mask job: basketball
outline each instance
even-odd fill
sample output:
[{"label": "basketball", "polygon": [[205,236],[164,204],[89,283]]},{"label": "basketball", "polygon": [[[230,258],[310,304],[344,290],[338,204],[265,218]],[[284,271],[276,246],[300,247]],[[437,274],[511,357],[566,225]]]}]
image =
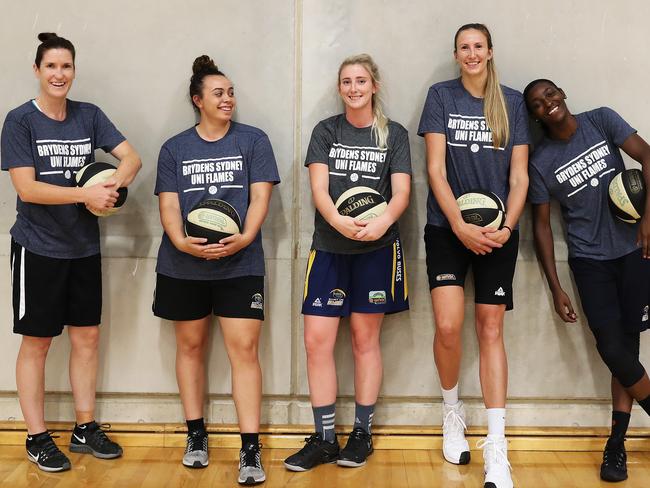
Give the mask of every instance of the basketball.
[{"label": "basketball", "polygon": [[335,205],[340,215],[347,216],[360,220],[369,220],[377,217],[383,214],[387,206],[386,201],[380,193],[370,187],[359,186],[346,190],[337,200]]},{"label": "basketball", "polygon": [[195,206],[189,213],[185,222],[185,234],[192,237],[207,238],[207,244],[217,243],[223,238],[228,237],[241,231],[241,221],[238,213],[230,204],[222,200],[216,199],[211,199],[202,202]]},{"label": "basketball", "polygon": [[[75,178],[78,187],[89,187],[103,182],[110,178],[116,171],[116,167],[108,163],[102,162],[95,162],[83,166],[76,174]],[[128,194],[128,190],[125,186],[117,190],[119,196],[113,208],[101,211],[89,210],[90,212],[99,217],[109,216],[117,212],[125,202]]]},{"label": "basketball", "polygon": [[642,171],[637,169],[629,169],[623,171],[615,176],[610,183],[608,191],[609,197],[609,206],[614,215],[619,219],[627,223],[635,223],[639,221],[643,215],[645,204],[646,193]]},{"label": "basketball", "polygon": [[497,230],[501,229],[505,222],[506,217],[504,204],[498,196],[490,191],[478,190],[473,190],[464,194],[457,198],[457,203],[460,209],[464,221],[479,226]]}]

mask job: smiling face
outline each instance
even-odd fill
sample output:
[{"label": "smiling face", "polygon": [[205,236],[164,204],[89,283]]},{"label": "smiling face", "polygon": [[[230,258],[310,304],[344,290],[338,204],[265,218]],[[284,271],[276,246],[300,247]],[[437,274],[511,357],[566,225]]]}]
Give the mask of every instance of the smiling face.
[{"label": "smiling face", "polygon": [[346,110],[350,109],[357,110],[367,109],[372,112],[372,96],[377,90],[370,73],[362,64],[351,64],[343,67],[340,72],[339,79],[339,93],[346,107]]},{"label": "smiling face", "polygon": [[488,40],[485,34],[479,30],[471,28],[459,32],[456,39],[456,44],[454,56],[460,68],[461,75],[475,76],[480,75],[486,72],[488,60],[492,59],[492,50],[489,46]]},{"label": "smiling face", "polygon": [[207,117],[211,119],[226,122],[231,120],[236,105],[236,101],[233,84],[227,77],[220,75],[208,75],[203,78],[201,96],[195,95],[191,98],[199,110],[202,118]]},{"label": "smiling face", "polygon": [[566,96],[562,89],[547,81],[541,81],[533,86],[528,92],[526,96],[526,103],[533,117],[547,126],[551,126],[562,123],[566,117],[571,115],[565,103]]},{"label": "smiling face", "polygon": [[69,50],[62,48],[56,48],[45,51],[39,66],[33,65],[35,75],[40,83],[40,95],[60,99],[65,99],[72,85],[75,75],[75,69],[72,54]]}]

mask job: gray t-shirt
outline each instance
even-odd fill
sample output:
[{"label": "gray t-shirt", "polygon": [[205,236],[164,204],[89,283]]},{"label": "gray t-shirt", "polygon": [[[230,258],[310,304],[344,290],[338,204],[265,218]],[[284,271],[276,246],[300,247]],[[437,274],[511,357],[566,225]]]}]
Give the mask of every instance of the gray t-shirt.
[{"label": "gray t-shirt", "polygon": [[[347,189],[359,186],[367,186],[377,191],[389,202],[392,195],[390,175],[394,173],[402,173],[411,174],[411,166],[408,133],[404,127],[393,121],[388,122],[389,134],[386,149],[380,149],[372,134],[371,128],[356,128],[349,123],[342,113],[319,122],[313,130],[305,161],[305,166],[315,163],[327,164],[329,168],[329,193],[334,203]],[[393,242],[399,235],[397,222],[390,227],[384,236],[376,241],[368,242],[355,241],[342,235],[326,222],[316,209],[312,248],[333,253],[352,254],[369,252],[386,246]]]},{"label": "gray t-shirt", "polygon": [[[206,141],[199,136],[194,126],[167,140],[162,147],[159,155],[155,193],[170,192],[178,194],[183,220],[194,206],[207,199],[218,199],[226,201],[235,208],[239,215],[243,226],[246,218],[249,202],[251,184],[261,182],[279,183],[280,179],[270,141],[264,132],[248,125],[232,122],[229,131],[222,139],[212,142]],[[205,280],[225,279],[243,276],[263,276],[265,271],[261,231],[251,244],[234,255],[218,260],[205,260],[180,251],[172,243],[165,232],[159,249],[156,272],[179,279]]]},{"label": "gray t-shirt", "polygon": [[[36,181],[60,186],[71,187],[76,186],[75,175],[84,165],[94,162],[94,150],[99,147],[108,153],[125,140],[123,136],[97,106],[87,103],[68,100],[66,118],[62,121],[53,120],[41,112],[33,101],[29,101],[8,113],[2,129],[1,142],[2,170],[20,167],[34,167]],[[47,205],[24,202],[17,197],[17,219],[10,232],[14,240],[32,253],[54,258],[69,259],[86,257],[100,252],[98,219],[81,205],[70,204],[60,205]]]},{"label": "gray t-shirt", "polygon": [[[435,84],[430,87],[419,124],[418,135],[423,136],[427,133],[438,133],[446,135],[446,163],[447,179],[455,198],[471,190],[478,189],[491,191],[498,195],[505,204],[509,193],[509,179],[510,163],[513,146],[529,144],[528,119],[522,95],[518,92],[505,86],[501,86],[508,110],[510,133],[508,145],[504,148],[494,150],[492,143],[492,133],[484,116],[483,99],[474,97],[466,90],[459,78]],[[450,227],[430,188],[427,203],[427,223],[435,226]]]},{"label": "gray t-shirt", "polygon": [[535,150],[530,160],[530,181],[528,199],[533,204],[548,203],[552,197],[560,203],[563,217],[566,225],[569,256],[603,260],[616,259],[637,249],[636,240],[637,226],[622,222],[613,215],[608,206],[608,189],[610,181],[625,168],[619,149],[626,139],[636,131],[613,110],[604,107],[576,115],[578,126],[575,134],[567,142],[545,138]]}]

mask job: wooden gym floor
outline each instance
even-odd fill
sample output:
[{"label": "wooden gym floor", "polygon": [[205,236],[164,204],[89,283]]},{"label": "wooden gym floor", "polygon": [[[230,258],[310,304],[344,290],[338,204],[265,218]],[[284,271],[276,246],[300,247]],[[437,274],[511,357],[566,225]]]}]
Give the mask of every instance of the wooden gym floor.
[{"label": "wooden gym floor", "polygon": [[[210,466],[196,471],[181,465],[185,438],[181,425],[113,425],[111,436],[125,447],[125,456],[116,460],[100,460],[88,455],[68,453],[71,424],[51,424],[58,433],[57,443],[70,458],[73,466],[71,471],[54,474],[44,473],[26,459],[24,447],[24,426],[17,422],[0,423],[0,487],[44,487],[140,488],[149,487],[236,487],[239,439],[234,426],[215,426],[210,439]],[[375,430],[375,452],[365,467],[354,469],[325,465],[305,473],[293,473],[284,469],[283,460],[301,446],[306,426],[275,426],[263,428],[263,462],[267,475],[266,487],[348,487],[399,488],[440,487],[449,488],[482,487],[482,459],[480,451],[472,451],[472,462],[467,466],[454,466],[444,462],[440,451],[441,443],[439,429],[411,427],[380,427]],[[650,431],[633,429],[627,441],[629,480],[614,485],[599,481],[598,472],[606,433],[604,429],[528,429],[509,429],[510,453],[515,486],[519,488],[589,488],[594,487],[647,488],[650,484]],[[477,428],[470,430],[470,445],[474,446],[484,432]]]}]

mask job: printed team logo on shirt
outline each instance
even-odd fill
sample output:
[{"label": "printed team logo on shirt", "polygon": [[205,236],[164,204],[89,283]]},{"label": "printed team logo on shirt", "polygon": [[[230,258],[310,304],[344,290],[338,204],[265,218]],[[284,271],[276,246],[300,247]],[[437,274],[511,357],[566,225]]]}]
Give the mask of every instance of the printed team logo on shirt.
[{"label": "printed team logo on shirt", "polygon": [[386,161],[387,152],[387,148],[381,149],[377,147],[355,146],[350,146],[337,143],[333,143],[330,149],[329,155],[330,161],[329,165],[330,169],[329,174],[334,176],[347,177],[353,182],[360,180],[380,180],[380,165]]},{"label": "printed team logo on shirt", "polygon": [[600,185],[600,178],[616,170],[613,168],[608,168],[607,159],[611,152],[606,140],[602,140],[566,163],[563,164],[555,170],[554,175],[558,183],[567,188],[567,197],[571,197],[580,192],[589,186],[595,188]]},{"label": "printed team logo on shirt", "polygon": [[[492,144],[492,133],[484,116],[474,116],[449,113],[447,123],[447,145],[455,147],[469,147],[472,153],[476,153],[482,149],[495,149]],[[505,150],[500,147],[499,150]]]},{"label": "printed team logo on shirt", "polygon": [[243,157],[239,155],[218,158],[195,159],[182,161],[182,175],[185,179],[187,188],[183,192],[203,191],[207,190],[210,195],[217,195],[220,189],[226,189],[231,188],[242,189],[243,185],[235,183],[242,180],[243,166]]},{"label": "printed team logo on shirt", "polygon": [[385,304],[386,302],[386,293],[383,289],[378,291],[370,291],[369,294],[369,303],[374,304]]},{"label": "printed team logo on shirt", "polygon": [[327,305],[332,306],[342,306],[345,298],[346,294],[343,290],[336,288],[331,290],[328,298]]},{"label": "printed team logo on shirt", "polygon": [[259,293],[255,293],[252,297],[252,299],[250,307],[252,309],[257,309],[262,310],[264,305],[264,303],[263,296]]},{"label": "printed team logo on shirt", "polygon": [[443,273],[445,274],[440,274],[436,276],[436,281],[445,281],[456,280],[456,275],[451,273]]},{"label": "printed team logo on shirt", "polygon": [[52,175],[61,174],[67,179],[71,179],[73,173],[76,173],[76,169],[85,165],[89,155],[93,152],[92,144],[90,138],[82,138],[84,139],[68,140],[44,139],[35,141],[37,151],[40,157],[43,158],[49,168],[39,171],[39,175]]}]

